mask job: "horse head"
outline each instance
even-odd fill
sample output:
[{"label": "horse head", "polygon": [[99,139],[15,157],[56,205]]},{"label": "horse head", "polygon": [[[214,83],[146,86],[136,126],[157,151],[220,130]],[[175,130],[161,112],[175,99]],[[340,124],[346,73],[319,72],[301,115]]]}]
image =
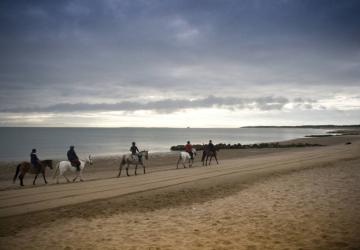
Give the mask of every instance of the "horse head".
[{"label": "horse head", "polygon": [[90,165],[93,165],[93,160],[91,154],[88,156],[87,162],[88,161]]},{"label": "horse head", "polygon": [[140,152],[140,156],[145,156],[145,159],[148,160],[148,150],[144,150]]},{"label": "horse head", "polygon": [[195,157],[196,155],[196,149],[194,148],[192,148],[192,152]]}]

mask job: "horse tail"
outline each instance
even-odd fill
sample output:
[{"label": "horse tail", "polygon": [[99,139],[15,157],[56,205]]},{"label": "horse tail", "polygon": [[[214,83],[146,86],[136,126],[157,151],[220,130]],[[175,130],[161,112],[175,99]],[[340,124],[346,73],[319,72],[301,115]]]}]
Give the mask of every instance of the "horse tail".
[{"label": "horse tail", "polygon": [[60,162],[59,162],[56,167],[55,171],[53,175],[53,179],[55,179],[56,175],[57,176],[59,169]]},{"label": "horse tail", "polygon": [[16,170],[15,174],[13,178],[13,182],[14,184],[16,180],[20,171],[21,164],[18,164]]}]

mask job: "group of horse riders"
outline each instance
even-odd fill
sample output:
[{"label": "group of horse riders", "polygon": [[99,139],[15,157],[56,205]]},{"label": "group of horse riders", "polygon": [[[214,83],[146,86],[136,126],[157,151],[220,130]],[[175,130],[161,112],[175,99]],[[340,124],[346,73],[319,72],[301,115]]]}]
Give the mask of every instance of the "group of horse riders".
[{"label": "group of horse riders", "polygon": [[[72,166],[76,167],[77,171],[80,171],[80,167],[81,163],[75,151],[75,148],[72,144],[67,152],[67,157]],[[30,157],[30,161],[32,166],[40,172],[41,166],[40,160],[37,155],[37,151],[34,147],[31,152]],[[130,149],[133,159],[134,160],[141,161],[141,155],[139,150],[135,142],[132,142],[132,145]]]},{"label": "group of horse riders", "polygon": [[[216,150],[215,146],[212,142],[210,139],[208,144],[204,146],[204,148],[201,161],[203,162],[206,156],[206,152],[213,152],[215,156],[216,154]],[[193,160],[194,158],[193,153],[192,146],[190,142],[191,141],[187,141],[187,143],[184,147],[185,151],[190,154],[190,159]]]},{"label": "group of horse riders", "polygon": [[[67,157],[72,166],[76,167],[76,171],[80,171],[80,166],[81,164],[79,158],[75,152],[75,148],[72,144],[67,152]],[[41,165],[40,161],[37,155],[37,151],[36,149],[32,149],[30,156],[30,161],[32,166],[36,169],[40,171]],[[132,142],[132,145],[130,149],[131,154],[134,161],[141,161],[141,155],[139,150],[135,142]],[[194,158],[193,152],[193,148],[190,142],[191,141],[187,141],[187,144],[184,146],[185,152],[189,153],[191,160],[195,159]],[[214,145],[210,139],[209,142],[206,146],[205,145],[204,152],[209,151],[214,152],[212,153],[216,154],[216,150]],[[207,154],[203,153],[201,162],[202,161],[203,162],[206,155]]]},{"label": "group of horse riders", "polygon": [[[37,155],[37,151],[34,147],[31,152],[30,157],[30,162],[22,162],[17,165],[15,174],[13,178],[13,183],[19,176],[21,186],[23,186],[23,179],[26,173],[30,170],[35,176],[33,183],[35,185],[36,178],[41,173],[44,179],[45,183],[47,183],[45,176],[45,167],[52,169],[52,160],[40,160]],[[81,181],[83,181],[80,170],[84,168],[86,163],[92,164],[91,154],[88,159],[80,161],[72,144],[67,152],[67,157],[68,161],[63,161],[59,162],[54,173],[54,177],[61,175],[69,182],[68,178],[64,174],[67,170],[76,171],[78,175],[73,179],[73,183],[79,176]],[[138,165],[141,165],[145,175],[145,166],[142,158],[148,159],[148,151],[145,150],[141,151],[137,147],[135,141],[130,148],[131,155],[123,155],[120,165],[118,177],[120,177],[123,166],[127,164],[126,173],[129,177],[128,169],[130,164],[135,165],[135,176]],[[178,169],[179,162],[182,160],[185,169],[185,161],[189,158],[189,168],[194,160],[194,155],[196,151],[191,144],[189,140],[185,146],[185,151],[181,152],[177,165]],[[212,157],[215,157],[216,162],[218,163],[216,155],[216,149],[211,139],[208,144],[204,146],[202,158],[203,165],[207,165],[208,158],[210,155],[210,160],[209,165],[210,165]],[[57,183],[60,181],[57,178]],[[204,161],[206,156],[206,162]]]},{"label": "group of horse riders", "polygon": [[[75,148],[72,144],[67,152],[67,156],[68,160],[71,164],[71,165],[75,167],[77,171],[80,171],[80,167],[81,163],[75,151]],[[40,160],[37,155],[37,151],[36,149],[32,149],[30,156],[30,161],[32,166],[39,171],[41,170],[41,164]]]}]

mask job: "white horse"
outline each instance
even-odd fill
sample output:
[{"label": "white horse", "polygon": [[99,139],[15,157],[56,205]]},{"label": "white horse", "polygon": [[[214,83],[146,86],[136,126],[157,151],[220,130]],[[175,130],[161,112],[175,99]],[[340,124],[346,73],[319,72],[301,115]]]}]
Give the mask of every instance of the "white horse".
[{"label": "white horse", "polygon": [[67,182],[71,182],[70,181],[65,175],[65,172],[69,172],[68,171],[72,172],[76,172],[76,176],[73,180],[74,183],[78,177],[80,177],[80,181],[84,181],[82,177],[82,172],[85,167],[87,164],[92,165],[93,163],[93,161],[91,155],[89,155],[88,159],[84,160],[79,160],[81,164],[80,163],[79,169],[80,167],[80,171],[77,171],[76,167],[71,165],[70,161],[62,161],[58,163],[56,169],[54,173],[53,178],[57,177],[57,185],[59,182],[59,176],[63,176],[67,181]]},{"label": "white horse", "polygon": [[194,161],[194,159],[196,155],[196,149],[192,148],[193,158],[192,160],[191,157],[189,153],[185,151],[181,151],[179,155],[179,158],[177,164],[177,169],[180,162],[181,161],[183,166],[184,166],[185,169],[186,167],[185,163],[186,163],[188,159],[189,163],[189,168],[191,167]]},{"label": "white horse", "polygon": [[148,151],[146,150],[142,150],[144,151],[140,151],[137,155],[126,154],[128,155],[123,155],[122,159],[120,163],[119,172],[117,177],[120,177],[123,166],[126,165],[126,173],[128,177],[129,175],[128,170],[130,165],[135,165],[135,175],[137,175],[137,169],[138,165],[141,165],[143,168],[144,175],[146,171],[145,170],[144,157],[147,161],[148,157]]}]

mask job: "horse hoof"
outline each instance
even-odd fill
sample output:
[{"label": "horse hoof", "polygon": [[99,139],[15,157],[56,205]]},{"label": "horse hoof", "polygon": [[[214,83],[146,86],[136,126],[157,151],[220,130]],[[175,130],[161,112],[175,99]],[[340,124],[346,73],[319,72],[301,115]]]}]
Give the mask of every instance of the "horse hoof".
[{"label": "horse hoof", "polygon": [[84,180],[82,179],[79,180],[82,182],[84,182]]}]

